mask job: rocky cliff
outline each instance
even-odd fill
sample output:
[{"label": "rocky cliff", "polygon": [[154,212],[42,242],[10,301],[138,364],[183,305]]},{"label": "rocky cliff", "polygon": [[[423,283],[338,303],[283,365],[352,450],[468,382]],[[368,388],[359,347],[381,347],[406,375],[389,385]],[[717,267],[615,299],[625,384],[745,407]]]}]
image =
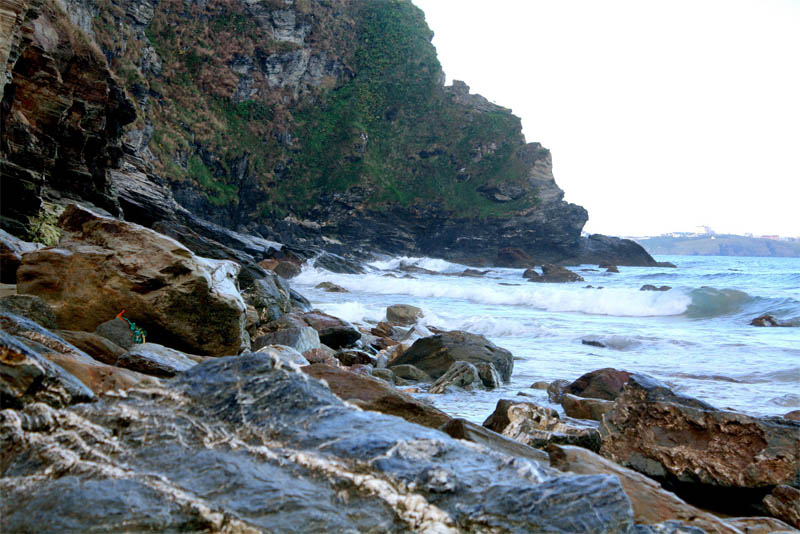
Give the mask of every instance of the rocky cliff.
[{"label": "rocky cliff", "polygon": [[519,117],[473,93],[462,81],[447,87],[422,12],[409,1],[211,0],[63,0],[1,0],[3,35],[0,60],[5,68],[2,105],[3,227],[20,236],[48,221],[50,205],[66,198],[87,201],[110,212],[150,226],[161,221],[183,225],[200,218],[226,228],[291,244],[356,251],[438,256],[467,263],[517,265],[546,262],[610,261],[621,264],[653,264],[653,260],[638,246],[607,239],[591,242],[579,236],[588,214],[582,207],[567,203],[553,178],[550,152],[537,143],[525,143]]}]

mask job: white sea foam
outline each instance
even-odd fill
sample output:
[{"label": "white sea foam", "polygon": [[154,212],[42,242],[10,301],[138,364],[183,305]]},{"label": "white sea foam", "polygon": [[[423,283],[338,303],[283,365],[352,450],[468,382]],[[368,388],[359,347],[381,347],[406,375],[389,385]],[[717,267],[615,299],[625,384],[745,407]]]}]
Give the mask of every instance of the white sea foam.
[{"label": "white sea foam", "polygon": [[627,288],[586,289],[574,284],[562,285],[526,284],[512,287],[499,285],[494,280],[484,279],[442,278],[424,277],[409,279],[387,277],[379,274],[351,275],[337,274],[307,266],[300,275],[293,280],[296,284],[313,286],[323,281],[331,281],[354,293],[410,296],[420,298],[446,298],[487,305],[507,305],[520,306],[555,312],[579,312],[598,315],[623,316],[657,316],[676,315],[684,313],[691,302],[691,298],[682,292],[675,290],[667,292],[644,292]]}]

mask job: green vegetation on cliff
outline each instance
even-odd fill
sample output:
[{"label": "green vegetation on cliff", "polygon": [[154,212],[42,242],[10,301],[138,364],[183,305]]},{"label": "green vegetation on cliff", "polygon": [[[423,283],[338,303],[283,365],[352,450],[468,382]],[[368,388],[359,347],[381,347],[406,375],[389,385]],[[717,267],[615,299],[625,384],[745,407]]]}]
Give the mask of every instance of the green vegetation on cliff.
[{"label": "green vegetation on cliff", "polygon": [[501,203],[480,192],[501,183],[526,187],[527,167],[516,155],[523,143],[520,120],[508,111],[488,103],[481,109],[457,97],[442,85],[443,74],[422,12],[408,0],[297,2],[292,6],[271,0],[256,4],[225,0],[186,4],[178,0],[161,0],[142,30],[135,31],[114,0],[98,0],[94,31],[111,64],[136,99],[140,117],[133,127],[143,129],[150,123],[153,134],[149,144],[155,171],[186,191],[195,191],[216,215],[226,213],[226,223],[246,221],[258,216],[281,217],[289,213],[304,217],[319,204],[321,193],[342,193],[357,185],[363,208],[381,210],[400,206],[434,206],[467,217],[510,214],[535,205],[531,192]]}]

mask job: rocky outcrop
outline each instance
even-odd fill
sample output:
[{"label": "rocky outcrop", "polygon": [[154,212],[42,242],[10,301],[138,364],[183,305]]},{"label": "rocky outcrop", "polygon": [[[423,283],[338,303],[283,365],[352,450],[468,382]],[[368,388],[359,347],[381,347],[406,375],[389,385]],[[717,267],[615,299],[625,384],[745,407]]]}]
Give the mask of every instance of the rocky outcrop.
[{"label": "rocky outcrop", "polygon": [[552,283],[560,283],[584,281],[582,277],[564,267],[551,264],[542,264],[542,274],[540,275],[531,269],[526,270],[522,277],[527,278],[529,282]]},{"label": "rocky outcrop", "polygon": [[[12,531],[54,531],[117,530],[120,524],[129,530],[198,530],[240,532],[294,532],[300,524],[306,532],[449,532],[488,530],[507,532],[634,533],[632,509],[616,477],[601,475],[552,476],[548,469],[474,445],[468,446],[437,431],[412,424],[395,417],[352,409],[317,381],[306,378],[262,353],[204,361],[165,386],[130,391],[126,396],[59,410],[40,403],[0,412],[0,483],[5,497],[0,504],[5,529]],[[346,427],[346,439],[336,439]]]},{"label": "rocky outcrop", "polygon": [[[613,407],[603,418],[601,425],[603,440],[601,454],[625,466],[683,487],[690,485],[714,488],[715,492],[740,489],[740,498],[749,491],[749,500],[760,500],[759,491],[768,492],[776,485],[797,486],[800,472],[800,423],[780,418],[758,418],[735,412],[717,410],[702,401],[672,393],[664,384],[643,375],[633,374],[629,379]],[[705,496],[716,495],[709,490]]]},{"label": "rocky outcrop", "polygon": [[475,364],[491,362],[505,383],[509,381],[513,368],[513,358],[510,352],[494,345],[483,336],[460,331],[452,331],[416,340],[410,348],[397,358],[390,362],[389,367],[393,367],[397,365],[410,364],[429,374],[433,379],[437,379],[449,370],[456,361],[463,361]]},{"label": "rocky outcrop", "polygon": [[18,293],[40,296],[54,308],[59,326],[64,329],[90,331],[125,310],[125,316],[146,330],[149,339],[191,353],[213,355],[236,354],[245,347],[245,305],[234,284],[238,268],[235,263],[199,258],[175,241],[140,226],[105,217],[72,205],[64,213],[59,222],[65,233],[58,248],[49,248],[25,254],[18,272]]}]

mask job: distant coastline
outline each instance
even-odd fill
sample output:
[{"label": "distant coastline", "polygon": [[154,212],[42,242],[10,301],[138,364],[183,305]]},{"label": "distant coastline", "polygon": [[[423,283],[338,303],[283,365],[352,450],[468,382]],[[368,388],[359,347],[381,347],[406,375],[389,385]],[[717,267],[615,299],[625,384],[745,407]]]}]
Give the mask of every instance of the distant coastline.
[{"label": "distant coastline", "polygon": [[708,234],[673,234],[644,238],[632,238],[646,249],[651,255],[687,255],[710,256],[746,256],[769,257],[800,257],[800,238],[757,237],[727,234]]}]

